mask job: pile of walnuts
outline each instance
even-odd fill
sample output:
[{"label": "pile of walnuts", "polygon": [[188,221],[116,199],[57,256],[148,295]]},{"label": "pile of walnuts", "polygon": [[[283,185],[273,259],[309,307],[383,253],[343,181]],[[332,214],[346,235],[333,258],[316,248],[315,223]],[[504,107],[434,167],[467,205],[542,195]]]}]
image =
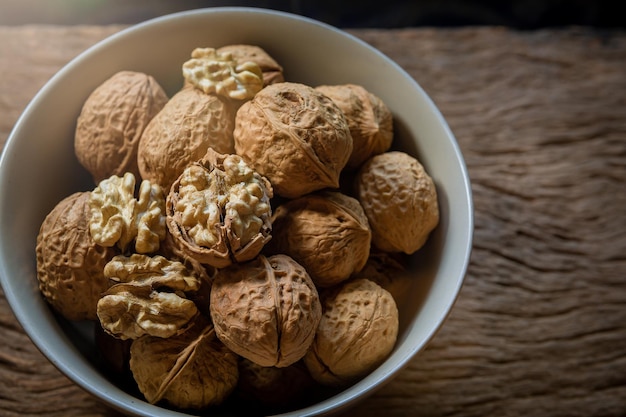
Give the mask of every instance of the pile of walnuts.
[{"label": "pile of walnuts", "polygon": [[[270,406],[286,406],[318,386],[342,388],[369,373],[390,355],[398,334],[398,307],[410,284],[400,254],[411,254],[421,248],[439,221],[435,184],[415,157],[393,150],[393,117],[384,102],[364,88],[355,84],[311,86],[284,80],[282,67],[261,48],[250,45],[229,45],[218,49],[198,48],[182,66],[184,86],[169,98],[153,77],[143,73],[120,71],[95,89],[84,104],[76,125],[75,150],[78,160],[94,179],[95,188],[68,196],[52,210],[41,225],[36,248],[38,278],[43,296],[58,313],[70,320],[88,320],[98,323],[96,340],[112,369],[127,372],[147,401],[187,409],[203,409],[234,397]],[[289,392],[289,401],[277,392]]]}]

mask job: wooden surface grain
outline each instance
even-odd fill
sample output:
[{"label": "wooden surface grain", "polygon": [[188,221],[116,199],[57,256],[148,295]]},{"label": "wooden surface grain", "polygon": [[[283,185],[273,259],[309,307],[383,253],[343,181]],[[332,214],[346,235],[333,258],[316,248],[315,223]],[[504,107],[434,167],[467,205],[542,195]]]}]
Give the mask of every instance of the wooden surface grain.
[{"label": "wooden surface grain", "polygon": [[[626,407],[626,33],[577,28],[520,32],[494,27],[454,29],[355,30],[351,32],[387,54],[412,75],[435,101],[455,134],[469,169],[475,205],[475,230],[473,251],[466,280],[452,313],[432,342],[393,380],[345,415],[376,416],[624,416]],[[19,326],[0,291],[0,416],[117,416],[62,375],[37,350]],[[94,43],[122,28],[118,26],[0,27],[0,143],[4,143],[20,113],[42,85],[70,59]]]}]

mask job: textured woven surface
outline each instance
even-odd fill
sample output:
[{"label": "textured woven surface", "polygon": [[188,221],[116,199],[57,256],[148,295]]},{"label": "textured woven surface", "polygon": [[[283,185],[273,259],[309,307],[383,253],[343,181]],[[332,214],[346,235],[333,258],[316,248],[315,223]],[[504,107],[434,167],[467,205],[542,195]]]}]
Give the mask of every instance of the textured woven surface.
[{"label": "textured woven surface", "polygon": [[[626,409],[626,32],[596,32],[582,28],[520,32],[493,27],[458,29],[355,30],[351,31],[389,56],[410,73],[436,102],[455,134],[466,159],[474,193],[476,227],[472,257],[464,287],[450,317],[435,338],[397,377],[346,415],[375,416],[623,416]],[[0,416],[116,416],[59,373],[39,352],[22,331],[0,291]],[[118,26],[0,27],[0,143],[4,143],[19,114],[41,86],[71,58],[99,40],[122,28]]]}]

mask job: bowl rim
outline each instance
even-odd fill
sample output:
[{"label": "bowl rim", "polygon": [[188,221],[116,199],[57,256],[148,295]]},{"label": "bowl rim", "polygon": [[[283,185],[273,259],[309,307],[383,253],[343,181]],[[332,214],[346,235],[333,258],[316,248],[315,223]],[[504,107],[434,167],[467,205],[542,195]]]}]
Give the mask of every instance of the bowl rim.
[{"label": "bowl rim", "polygon": [[[260,15],[274,16],[296,21],[330,31],[347,38],[381,57],[407,78],[423,94],[449,139],[455,158],[463,177],[464,203],[467,207],[464,232],[466,239],[461,255],[456,261],[460,266],[453,293],[444,309],[444,314],[441,320],[431,328],[423,343],[417,344],[396,359],[397,365],[391,371],[381,375],[377,370],[350,387],[333,396],[313,405],[297,410],[297,415],[304,416],[336,413],[353,405],[356,401],[366,397],[390,381],[392,376],[408,365],[409,361],[429,343],[444,324],[459,296],[469,264],[474,230],[474,209],[469,175],[457,141],[439,110],[414,78],[407,73],[402,67],[373,46],[351,34],[334,26],[303,16],[286,12],[256,7],[207,7],[177,12],[153,18],[123,29],[99,41],[86,49],[69,61],[48,80],[27,105],[12,128],[0,155],[0,177],[7,176],[6,169],[7,161],[11,156],[21,126],[25,123],[28,116],[58,80],[104,46],[148,27],[190,16],[249,13]],[[60,371],[85,391],[116,409],[137,415],[149,415],[149,407],[157,407],[173,416],[184,416],[185,414],[149,404],[148,408],[140,406],[141,400],[132,397],[135,401],[128,404],[117,399],[115,395],[100,390],[73,369],[71,363],[57,360],[53,351],[50,350],[45,339],[37,333],[30,323],[28,312],[20,308],[17,296],[14,292],[4,264],[0,264],[0,283],[5,293],[5,297],[19,323],[40,352]],[[294,415],[290,412],[279,415],[284,416]]]}]

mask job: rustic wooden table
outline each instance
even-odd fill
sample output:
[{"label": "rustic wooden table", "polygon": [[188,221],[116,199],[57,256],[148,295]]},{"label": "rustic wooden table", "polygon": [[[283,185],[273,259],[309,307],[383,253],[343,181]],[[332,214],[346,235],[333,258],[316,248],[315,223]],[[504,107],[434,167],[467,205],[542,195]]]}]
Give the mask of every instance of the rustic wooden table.
[{"label": "rustic wooden table", "polygon": [[[431,343],[397,377],[346,415],[375,416],[625,416],[626,408],[626,33],[581,28],[520,32],[494,27],[454,29],[352,30],[354,34],[381,50],[409,72],[436,102],[455,134],[468,164],[475,204],[475,231],[473,253],[464,287],[449,319]],[[110,416],[117,415],[61,375],[28,340],[0,291],[0,416]],[[0,27],[0,144],[4,143],[20,113],[42,85],[71,58],[99,40],[119,30],[122,26]]]}]

